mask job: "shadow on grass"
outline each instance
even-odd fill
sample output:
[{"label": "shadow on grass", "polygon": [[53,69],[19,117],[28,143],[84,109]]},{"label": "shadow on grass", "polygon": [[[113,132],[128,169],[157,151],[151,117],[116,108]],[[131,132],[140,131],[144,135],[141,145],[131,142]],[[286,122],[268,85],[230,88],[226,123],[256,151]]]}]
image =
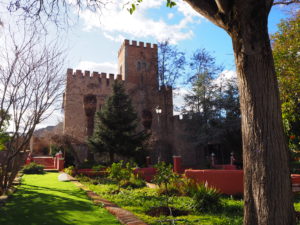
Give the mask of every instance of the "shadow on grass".
[{"label": "shadow on grass", "polygon": [[48,191],[53,193],[54,192],[61,193],[65,193],[63,194],[69,195],[73,197],[82,198],[83,195],[85,195],[85,192],[80,189],[75,190],[71,190],[59,188],[41,186],[26,184],[27,185],[23,185],[23,189],[29,190],[44,191]]},{"label": "shadow on grass", "polygon": [[115,218],[102,209],[93,205],[87,198],[84,192],[76,188],[68,190],[63,188],[61,189],[54,187],[46,187],[29,184],[26,184],[21,186],[19,190],[18,190],[4,207],[0,208],[0,224],[7,225],[84,225],[97,225],[101,224],[106,225],[115,224],[119,224],[115,219]]}]

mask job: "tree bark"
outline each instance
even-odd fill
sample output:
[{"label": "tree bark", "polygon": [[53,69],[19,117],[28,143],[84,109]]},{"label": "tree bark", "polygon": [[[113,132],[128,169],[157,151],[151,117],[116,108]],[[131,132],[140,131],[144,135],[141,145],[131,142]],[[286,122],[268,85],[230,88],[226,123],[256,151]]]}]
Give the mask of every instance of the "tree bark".
[{"label": "tree bark", "polygon": [[272,0],[238,0],[234,1],[222,0],[211,1],[205,0],[186,0],[195,10],[229,33],[232,39],[235,57],[235,60],[239,83],[240,101],[242,120],[243,154],[244,170],[244,225],[286,225],[295,224],[295,218],[292,198],[292,194],[290,176],[288,165],[288,151],[284,135],[281,114],[278,87],[268,32],[267,24],[268,20],[268,15],[273,2]]},{"label": "tree bark", "polygon": [[237,72],[239,81],[240,102],[242,118],[243,151],[244,171],[244,225],[267,225],[265,224],[280,225],[295,224],[290,176],[288,165],[288,149],[285,140],[281,115],[278,87],[267,27],[267,15],[266,10],[256,10],[258,16],[254,16],[249,20],[239,14],[235,21],[239,18],[239,23],[231,27],[230,34],[232,38]]},{"label": "tree bark", "polygon": [[236,51],[237,56],[236,61],[239,78],[240,102],[241,106],[242,118],[243,151],[244,171],[244,199],[245,203],[244,210],[244,224],[254,225],[257,224],[270,224],[274,225],[279,224],[283,225],[288,224],[294,224],[293,215],[291,184],[289,176],[288,163],[288,153],[284,138],[279,105],[277,86],[274,70],[271,65],[273,64],[271,52],[267,50],[259,54],[253,55],[245,55],[244,53]]}]

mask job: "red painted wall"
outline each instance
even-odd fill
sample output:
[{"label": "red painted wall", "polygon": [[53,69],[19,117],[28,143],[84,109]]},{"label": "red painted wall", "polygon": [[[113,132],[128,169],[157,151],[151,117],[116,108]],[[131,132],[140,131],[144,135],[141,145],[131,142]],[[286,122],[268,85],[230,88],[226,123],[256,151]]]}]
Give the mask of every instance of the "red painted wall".
[{"label": "red painted wall", "polygon": [[134,170],[134,173],[139,175],[142,178],[148,182],[151,182],[153,179],[156,173],[156,169],[152,167],[148,167],[150,168],[138,168]]},{"label": "red painted wall", "polygon": [[[239,194],[243,193],[243,170],[185,170],[185,176],[194,180],[200,183],[205,183],[207,180],[207,182],[210,187],[214,187],[218,189],[220,192],[231,195],[235,194]],[[300,184],[300,175],[298,174],[293,174],[291,175],[292,183],[295,184]]]},{"label": "red painted wall", "polygon": [[185,177],[193,179],[199,183],[203,183],[207,182],[210,187],[213,187],[217,189],[223,193],[232,195],[233,194],[239,194],[243,193],[243,171],[241,170],[185,170]]},{"label": "red painted wall", "polygon": [[300,184],[300,174],[292,174],[291,177],[293,185],[294,184]]},{"label": "red painted wall", "polygon": [[54,158],[52,157],[33,157],[32,160],[36,163],[41,164],[45,166],[45,169],[52,168],[54,168]]}]

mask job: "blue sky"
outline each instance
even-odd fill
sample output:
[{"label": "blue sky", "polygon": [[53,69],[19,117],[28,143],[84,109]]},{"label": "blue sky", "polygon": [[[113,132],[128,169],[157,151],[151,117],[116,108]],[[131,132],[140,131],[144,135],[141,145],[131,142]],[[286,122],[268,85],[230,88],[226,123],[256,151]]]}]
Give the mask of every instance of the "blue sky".
[{"label": "blue sky", "polygon": [[[50,37],[60,36],[62,45],[66,48],[67,54],[65,68],[69,68],[111,73],[117,73],[117,53],[120,46],[124,39],[135,40],[153,43],[168,39],[182,51],[186,52],[188,57],[194,51],[198,48],[204,48],[208,51],[215,57],[218,64],[223,64],[225,68],[224,74],[234,75],[235,67],[231,40],[227,33],[210,22],[195,12],[191,7],[181,0],[175,0],[177,4],[174,8],[170,9],[165,6],[165,0],[144,0],[133,15],[129,14],[124,5],[129,0],[115,0],[114,3],[107,4],[105,9],[100,13],[92,13],[89,11],[83,11],[73,16],[75,23],[67,32],[61,30],[50,33]],[[269,32],[272,33],[276,32],[277,26],[281,19],[287,16],[281,7],[273,7],[269,19]],[[48,119],[38,126],[39,128],[49,125],[54,125],[62,120],[62,112],[57,111]],[[181,100],[177,98],[174,103],[180,104]]]},{"label": "blue sky", "polygon": [[[176,1],[178,5],[171,9],[165,7],[165,1],[159,0],[145,0],[133,15],[129,15],[123,3],[127,1],[115,1],[119,3],[108,5],[106,10],[101,13],[96,14],[86,11],[80,13],[76,26],[70,29],[66,38],[68,49],[68,58],[66,63],[66,67],[75,68],[86,70],[94,70],[100,72],[109,72],[116,73],[117,56],[117,52],[123,40],[128,39],[154,43],[163,40],[168,39],[180,49],[190,55],[196,48],[204,48],[210,52],[216,59],[218,64],[223,64],[226,70],[235,70],[234,60],[231,40],[227,33],[193,11],[187,4],[180,0]],[[272,33],[276,32],[277,26],[281,19],[287,16],[285,12],[279,7],[273,7],[269,17],[269,32]]]}]

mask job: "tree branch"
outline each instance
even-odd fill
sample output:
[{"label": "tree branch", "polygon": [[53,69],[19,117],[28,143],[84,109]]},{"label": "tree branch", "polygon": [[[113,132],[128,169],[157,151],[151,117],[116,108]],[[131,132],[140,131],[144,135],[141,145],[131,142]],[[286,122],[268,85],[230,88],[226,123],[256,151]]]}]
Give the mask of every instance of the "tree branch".
[{"label": "tree branch", "polygon": [[299,5],[300,1],[300,0],[294,0],[286,1],[288,0],[283,0],[281,1],[276,1],[272,4],[275,5],[287,5],[294,4],[298,3]]},{"label": "tree branch", "polygon": [[222,10],[217,6],[220,5],[215,2],[220,2],[221,1],[209,0],[185,0],[192,8],[200,14],[202,15],[218,26],[224,28],[225,24],[223,20],[219,15],[223,13]]}]

